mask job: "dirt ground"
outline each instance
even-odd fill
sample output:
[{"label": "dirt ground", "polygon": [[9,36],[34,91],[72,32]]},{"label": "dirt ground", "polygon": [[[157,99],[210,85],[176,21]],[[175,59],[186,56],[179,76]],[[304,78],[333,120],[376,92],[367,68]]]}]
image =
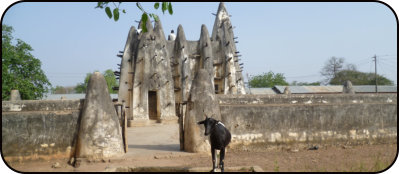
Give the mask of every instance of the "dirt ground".
[{"label": "dirt ground", "polygon": [[[305,148],[289,149],[285,148],[257,150],[256,151],[227,149],[225,161],[225,167],[234,166],[260,166],[264,171],[277,172],[292,171],[315,172],[337,171],[342,172],[369,171],[381,171],[388,167],[395,160],[397,153],[397,144],[390,144],[343,146],[321,146],[316,150],[309,150]],[[212,165],[210,153],[202,154],[187,153],[179,151],[178,134],[178,124],[167,124],[165,125],[155,125],[143,127],[134,127],[128,129],[128,138],[129,150],[123,159],[99,162],[82,162],[79,168],[75,168],[68,164],[68,159],[60,159],[48,161],[39,160],[37,161],[13,162],[8,163],[11,167],[20,172],[59,172],[64,171],[68,172],[91,171],[101,172],[111,168],[124,167],[144,167],[148,166],[173,167],[209,167],[209,171]]]}]

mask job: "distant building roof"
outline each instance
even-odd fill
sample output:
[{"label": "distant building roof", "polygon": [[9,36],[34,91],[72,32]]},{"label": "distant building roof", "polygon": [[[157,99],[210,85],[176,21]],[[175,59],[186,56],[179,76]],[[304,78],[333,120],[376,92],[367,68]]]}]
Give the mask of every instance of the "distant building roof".
[{"label": "distant building roof", "polygon": [[[43,97],[42,101],[43,100],[60,100],[62,96],[63,97],[68,100],[75,99],[84,99],[86,94],[84,93],[80,94],[47,94],[47,96]],[[118,98],[118,94],[110,94],[111,98],[111,99]]]},{"label": "distant building roof", "polygon": [[[332,86],[289,86],[290,90],[292,94],[298,94],[315,93],[341,93],[343,89],[343,86],[341,85],[336,85]],[[273,88],[277,93],[281,94],[283,93],[286,86],[274,86]]]},{"label": "distant building roof", "polygon": [[[290,90],[292,94],[315,94],[315,93],[319,94],[326,93],[324,94],[331,93],[342,93],[343,87],[342,85],[334,85],[332,86],[289,86]],[[245,88],[246,94],[283,94],[286,86],[275,86],[272,88]],[[62,98],[60,97],[65,97],[65,99],[84,99],[86,94],[81,94],[46,94],[48,95],[41,100],[58,100]],[[375,86],[371,85],[358,85],[353,87],[356,93],[375,93]],[[397,93],[397,86],[378,86],[378,92]],[[110,94],[112,99],[118,98],[118,94]]]},{"label": "distant building roof", "polygon": [[[343,85],[334,85],[332,86],[289,86],[290,89],[292,94],[300,94],[319,93],[342,93],[343,89]],[[371,85],[359,85],[355,86],[354,84],[353,88],[356,94],[357,93],[374,93],[375,91],[375,86]],[[397,86],[378,86],[378,92],[398,93],[397,92]],[[275,86],[272,88],[276,93],[281,94],[283,93],[286,86]],[[251,90],[253,89],[252,87]]]},{"label": "distant building roof", "polygon": [[[360,86],[353,86],[353,87],[355,91],[355,92],[364,93],[374,93],[375,91],[375,86],[373,85],[364,85]],[[377,90],[378,92],[382,92],[397,93],[397,86],[377,86]]]},{"label": "distant building roof", "polygon": [[276,92],[271,88],[252,88],[248,89],[250,88],[245,88],[246,94],[276,94]]}]

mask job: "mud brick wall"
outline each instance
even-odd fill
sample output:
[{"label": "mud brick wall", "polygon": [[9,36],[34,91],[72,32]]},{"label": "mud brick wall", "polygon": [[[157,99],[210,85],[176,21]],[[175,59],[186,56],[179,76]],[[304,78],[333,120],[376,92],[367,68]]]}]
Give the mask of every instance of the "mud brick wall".
[{"label": "mud brick wall", "polygon": [[222,121],[232,133],[232,143],[242,143],[246,144],[255,143],[279,144],[296,143],[317,143],[361,141],[376,143],[383,141],[391,140],[396,141],[397,133],[397,94],[360,94],[350,95],[340,94],[338,95],[218,95],[221,113],[222,117]]},{"label": "mud brick wall", "polygon": [[[232,144],[239,143],[247,144],[256,143],[278,144],[297,143],[319,143],[357,141],[379,142],[388,140],[397,141],[397,94],[365,94],[341,95],[217,95],[220,107],[221,120],[232,133]],[[76,136],[78,132],[80,115],[84,100],[34,100],[30,101],[2,101],[2,154],[5,160],[47,159],[54,158],[67,158],[73,155]]]},{"label": "mud brick wall", "polygon": [[7,160],[45,159],[54,158],[67,158],[72,155],[76,136],[78,132],[78,126],[81,107],[82,107],[84,100],[24,100],[11,102],[7,101],[2,101],[2,155]]}]

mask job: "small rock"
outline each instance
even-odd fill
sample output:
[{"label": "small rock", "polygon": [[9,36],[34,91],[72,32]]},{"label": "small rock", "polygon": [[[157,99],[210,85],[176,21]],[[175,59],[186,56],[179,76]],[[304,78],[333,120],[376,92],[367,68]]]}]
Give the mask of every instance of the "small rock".
[{"label": "small rock", "polygon": [[154,158],[155,159],[159,159],[159,157],[155,155]]},{"label": "small rock", "polygon": [[75,158],[73,157],[69,160],[69,164],[72,165],[74,164],[75,160]]},{"label": "small rock", "polygon": [[113,168],[108,166],[105,168],[105,172],[116,172],[116,168]]},{"label": "small rock", "polygon": [[291,149],[291,152],[295,152],[293,153],[299,152],[299,149]]},{"label": "small rock", "polygon": [[311,146],[313,147],[308,148],[308,150],[318,150],[319,148],[317,145],[315,146]]},{"label": "small rock", "polygon": [[350,149],[352,147],[343,145],[342,148],[345,149]]},{"label": "small rock", "polygon": [[60,163],[56,162],[52,164],[52,168],[60,168],[61,167]]}]

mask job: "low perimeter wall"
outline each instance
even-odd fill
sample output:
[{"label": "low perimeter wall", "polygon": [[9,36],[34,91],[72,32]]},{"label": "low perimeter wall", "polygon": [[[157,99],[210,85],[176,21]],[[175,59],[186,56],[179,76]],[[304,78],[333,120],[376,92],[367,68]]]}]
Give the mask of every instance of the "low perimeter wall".
[{"label": "low perimeter wall", "polygon": [[[218,95],[220,106],[222,121],[232,133],[232,144],[240,144],[263,143],[271,144],[304,143],[318,143],[358,141],[380,142],[396,141],[397,133],[397,94],[357,94],[355,95]],[[12,160],[66,158],[73,156],[75,140],[78,132],[80,112],[85,100],[46,100],[2,102],[2,155],[7,161]]]},{"label": "low perimeter wall", "polygon": [[232,144],[247,144],[256,143],[279,144],[302,143],[314,144],[333,143],[364,141],[375,143],[390,141],[396,142],[397,134],[397,94],[362,94],[348,95],[343,94],[341,95],[218,95],[222,118],[222,121],[232,134]]},{"label": "low perimeter wall", "polygon": [[73,154],[75,137],[77,136],[80,111],[83,104],[84,100],[24,100],[15,102],[3,101],[2,104],[2,154],[5,160],[10,161],[16,160],[37,159],[62,158],[68,158]]}]

